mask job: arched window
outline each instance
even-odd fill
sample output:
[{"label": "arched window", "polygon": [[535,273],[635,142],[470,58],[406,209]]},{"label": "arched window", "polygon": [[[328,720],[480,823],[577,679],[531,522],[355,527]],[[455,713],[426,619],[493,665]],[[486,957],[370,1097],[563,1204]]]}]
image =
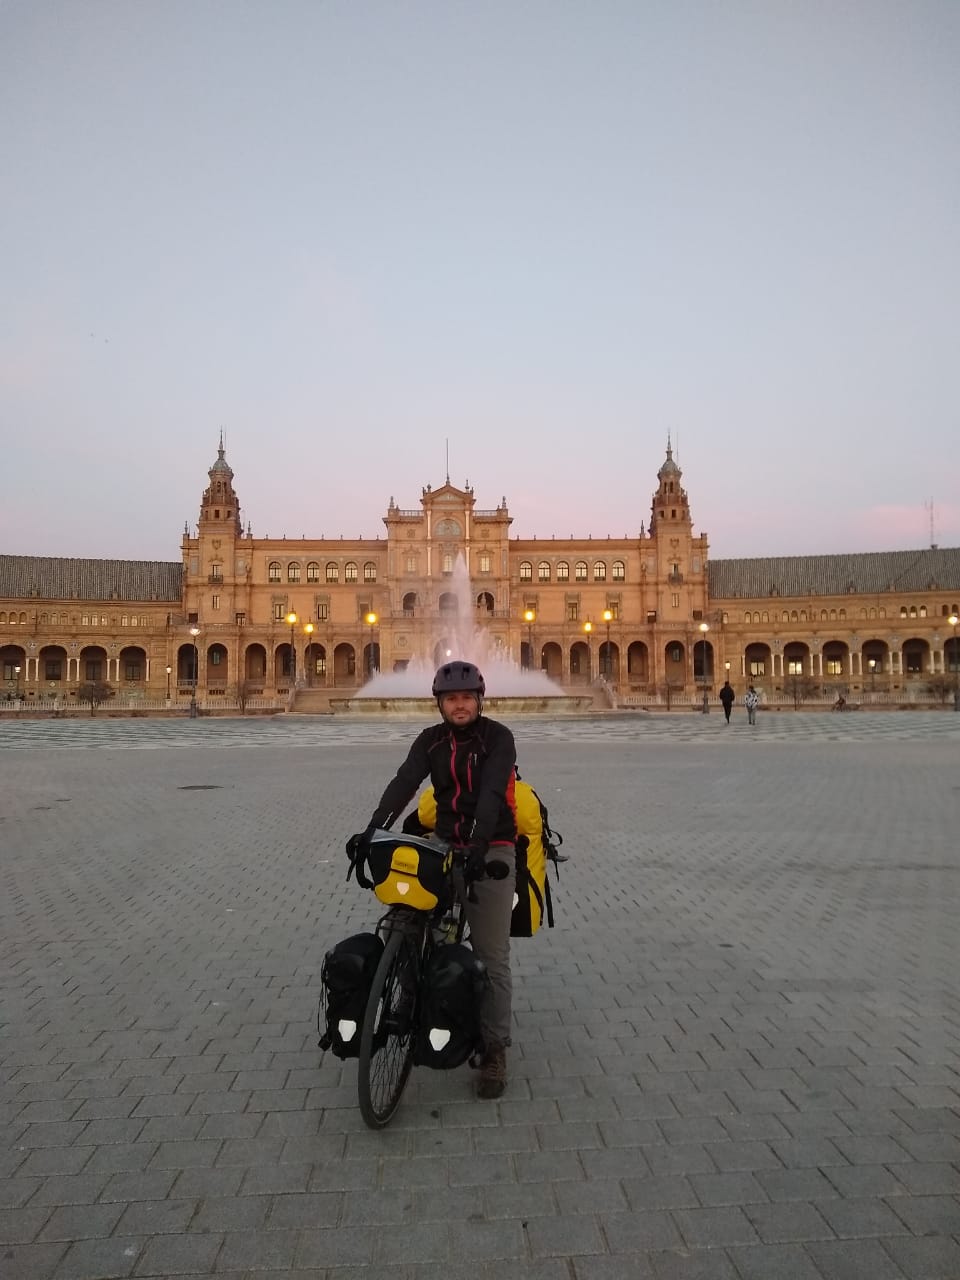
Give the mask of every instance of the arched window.
[{"label": "arched window", "polygon": [[532,564],[527,561],[522,561],[519,566],[519,577],[520,581],[532,581]]},{"label": "arched window", "polygon": [[452,575],[454,568],[454,555],[448,552],[443,554],[441,563],[442,569],[442,573],[447,576]]},{"label": "arched window", "polygon": [[923,618],[927,617],[927,609],[926,605],[920,605],[919,616]]},{"label": "arched window", "polygon": [[279,583],[281,580],[281,566],[279,562],[275,561],[269,564],[268,569],[268,581],[272,583]]},{"label": "arched window", "polygon": [[307,566],[307,583],[316,583],[320,581],[320,568],[318,562],[309,562]]},{"label": "arched window", "polygon": [[290,562],[287,567],[287,577],[289,583],[299,583],[301,579],[301,565],[297,562]]},{"label": "arched window", "polygon": [[621,582],[625,580],[625,567],[624,562],[618,560],[613,563],[612,570],[612,580]]},{"label": "arched window", "polygon": [[402,601],[402,608],[405,614],[412,615],[418,604],[417,592],[408,592],[404,594]]},{"label": "arched window", "polygon": [[364,562],[363,577],[365,583],[375,583],[377,580],[377,567],[375,562]]},{"label": "arched window", "polygon": [[325,570],[325,578],[327,583],[335,583],[339,582],[339,565],[335,562],[327,562]]},{"label": "arched window", "polygon": [[593,568],[594,581],[606,581],[606,563],[601,561],[595,561]]},{"label": "arched window", "polygon": [[344,567],[344,581],[347,583],[356,583],[358,580],[358,567],[356,563],[351,561],[346,563]]},{"label": "arched window", "polygon": [[556,572],[556,578],[558,582],[565,582],[569,580],[569,562],[561,561],[557,563]]},{"label": "arched window", "polygon": [[538,578],[540,582],[549,582],[551,578],[551,568],[549,562],[541,561],[538,565]]},{"label": "arched window", "polygon": [[588,567],[586,561],[578,561],[575,565],[575,581],[587,581],[588,575]]}]

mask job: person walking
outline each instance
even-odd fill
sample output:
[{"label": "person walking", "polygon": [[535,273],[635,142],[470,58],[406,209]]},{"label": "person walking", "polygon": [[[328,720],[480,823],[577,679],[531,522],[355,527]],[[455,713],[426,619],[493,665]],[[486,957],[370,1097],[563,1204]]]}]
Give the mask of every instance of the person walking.
[{"label": "person walking", "polygon": [[748,690],[744,697],[744,704],[746,708],[748,717],[748,722],[751,726],[756,724],[756,712],[760,697],[754,686],[750,684]]},{"label": "person walking", "polygon": [[730,720],[732,706],[735,700],[735,694],[733,689],[728,680],[727,680],[721,688],[718,695],[723,708],[725,719],[725,724],[729,724]]}]

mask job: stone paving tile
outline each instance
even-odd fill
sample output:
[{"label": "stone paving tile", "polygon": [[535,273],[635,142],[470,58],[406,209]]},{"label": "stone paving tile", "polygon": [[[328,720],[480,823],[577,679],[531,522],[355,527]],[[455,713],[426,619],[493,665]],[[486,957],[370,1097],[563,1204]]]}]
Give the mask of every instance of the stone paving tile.
[{"label": "stone paving tile", "polygon": [[[725,740],[698,717],[517,726],[525,765],[546,794],[572,856],[557,886],[558,929],[514,946],[516,1022],[509,1094],[495,1105],[472,1101],[469,1072],[416,1072],[393,1127],[370,1134],[356,1109],[355,1067],[318,1054],[312,1025],[320,962],[330,940],[370,925],[372,901],[342,879],[342,833],[356,828],[355,796],[375,793],[410,736],[410,727],[315,723],[197,725],[107,722],[1,729],[13,822],[29,833],[4,869],[13,890],[0,905],[0,1216],[8,1237],[0,1263],[3,1279],[64,1280],[110,1275],[362,1280],[369,1268],[396,1280],[607,1280],[624,1275],[662,1280],[956,1279],[960,1161],[960,1002],[953,983],[960,954],[951,750],[960,737],[950,717],[865,716],[850,728],[814,715],[784,721],[763,744]],[[57,812],[29,808],[51,780],[72,802]],[[376,1227],[413,1227],[389,1258],[374,1236]],[[190,818],[191,845],[171,839],[171,806]],[[178,790],[185,773],[221,789],[187,796]],[[751,823],[742,822],[742,779],[751,778]],[[312,783],[287,768],[295,745]],[[910,836],[922,819],[924,850]]]}]

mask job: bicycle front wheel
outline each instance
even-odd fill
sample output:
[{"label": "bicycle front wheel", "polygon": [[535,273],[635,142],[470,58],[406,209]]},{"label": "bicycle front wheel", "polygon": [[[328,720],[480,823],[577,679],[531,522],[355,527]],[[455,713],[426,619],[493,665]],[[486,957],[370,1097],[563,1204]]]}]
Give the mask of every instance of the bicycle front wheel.
[{"label": "bicycle front wheel", "polygon": [[395,1114],[412,1067],[415,1035],[415,1011],[419,981],[419,937],[397,930],[389,935],[373,980],[361,1031],[358,1070],[359,1107],[368,1127],[376,1129],[385,1127]]}]

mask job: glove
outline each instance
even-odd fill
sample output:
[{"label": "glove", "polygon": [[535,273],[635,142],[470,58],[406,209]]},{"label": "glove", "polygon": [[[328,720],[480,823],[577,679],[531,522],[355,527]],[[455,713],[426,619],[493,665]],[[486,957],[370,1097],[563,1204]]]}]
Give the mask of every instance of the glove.
[{"label": "glove", "polygon": [[479,843],[473,843],[467,847],[464,860],[464,877],[468,883],[484,878],[486,874],[486,861],[487,845]]},{"label": "glove", "polygon": [[373,826],[369,826],[364,832],[352,835],[348,840],[345,847],[346,853],[352,864],[366,856],[369,850],[371,835],[377,829]]}]

